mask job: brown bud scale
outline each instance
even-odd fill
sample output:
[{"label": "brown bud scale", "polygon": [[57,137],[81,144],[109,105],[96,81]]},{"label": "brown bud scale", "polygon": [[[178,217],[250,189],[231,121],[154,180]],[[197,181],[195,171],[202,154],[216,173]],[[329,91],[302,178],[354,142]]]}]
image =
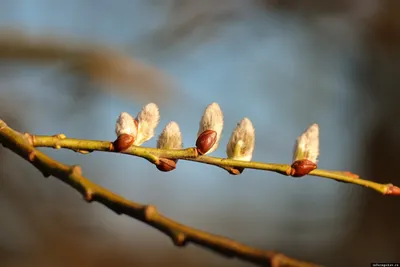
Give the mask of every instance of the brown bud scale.
[{"label": "brown bud scale", "polygon": [[174,170],[176,167],[176,160],[168,159],[164,158],[160,158],[158,164],[156,164],[157,169],[164,172],[168,172]]},{"label": "brown bud scale", "polygon": [[212,130],[207,130],[203,132],[198,136],[196,143],[197,150],[200,155],[204,155],[205,154],[213,147],[216,142],[217,138],[217,134],[216,131]]},{"label": "brown bud scale", "polygon": [[240,175],[244,170],[244,168],[240,167],[235,167],[237,168],[232,168],[228,169],[229,174],[234,175]]},{"label": "brown bud scale", "polygon": [[290,175],[294,177],[301,177],[306,175],[312,171],[313,170],[317,168],[317,165],[313,162],[309,160],[304,159],[302,160],[298,160],[294,162],[291,166],[292,169]]},{"label": "brown bud scale", "polygon": [[114,149],[114,150],[118,152],[121,152],[129,148],[133,143],[135,139],[132,135],[127,134],[123,134],[119,136],[118,137],[113,143]]}]

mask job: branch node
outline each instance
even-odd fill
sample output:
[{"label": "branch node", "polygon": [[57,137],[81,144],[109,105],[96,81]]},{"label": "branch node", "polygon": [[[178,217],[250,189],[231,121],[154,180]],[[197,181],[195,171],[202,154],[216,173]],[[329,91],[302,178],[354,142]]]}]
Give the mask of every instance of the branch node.
[{"label": "branch node", "polygon": [[79,149],[75,149],[77,150],[73,150],[77,153],[84,154],[88,154],[92,152],[94,151],[92,151]]},{"label": "branch node", "polygon": [[72,165],[70,169],[70,173],[73,175],[76,175],[81,176],[82,174],[82,168],[78,165]]},{"label": "branch node", "polygon": [[36,154],[35,150],[31,150],[33,151],[29,152],[28,156],[28,160],[31,162],[33,162],[36,156]]},{"label": "branch node", "polygon": [[158,157],[154,155],[150,152],[146,152],[144,153],[143,154],[143,158],[144,158],[150,162],[151,163],[156,165],[156,166],[160,164],[160,161]]},{"label": "branch node", "polygon": [[43,170],[41,170],[42,175],[46,178],[50,177],[50,173],[47,172]]},{"label": "branch node", "polygon": [[192,147],[192,152],[194,154],[190,156],[193,158],[197,158],[199,155],[198,151],[196,147]]},{"label": "branch node", "polygon": [[67,138],[65,134],[61,133],[61,134],[52,135],[55,137],[61,140],[63,140]]},{"label": "branch node", "polygon": [[286,169],[285,174],[288,176],[292,176],[295,172],[295,170],[291,167],[290,167]]},{"label": "branch node", "polygon": [[26,132],[23,134],[24,139],[32,146],[34,145],[35,137],[32,135]]},{"label": "branch node", "polygon": [[361,177],[357,174],[347,171],[343,171],[342,173],[355,179],[357,179]]},{"label": "branch node", "polygon": [[4,121],[0,119],[0,130],[2,130],[2,129],[7,127],[7,125]]},{"label": "branch node", "polygon": [[153,205],[149,204],[151,205],[146,205],[144,209],[144,213],[146,221],[150,222],[151,221],[152,221],[154,217],[157,213],[157,208]]},{"label": "branch node", "polygon": [[232,175],[240,175],[244,170],[244,168],[238,167],[235,168],[231,167],[227,169],[228,173]]},{"label": "branch node", "polygon": [[282,262],[283,262],[283,259],[286,258],[285,255],[279,253],[277,254],[276,254],[272,257],[271,262],[271,267],[280,267]]},{"label": "branch node", "polygon": [[93,201],[94,191],[90,188],[86,188],[84,194],[84,198],[88,203],[89,201],[89,203]]},{"label": "branch node", "polygon": [[173,242],[175,246],[180,247],[182,247],[186,245],[186,235],[184,233],[180,232],[173,234],[172,237],[171,236]]},{"label": "branch node", "polygon": [[109,149],[108,147],[109,151],[115,151],[114,145],[113,142],[110,142],[109,145]]}]

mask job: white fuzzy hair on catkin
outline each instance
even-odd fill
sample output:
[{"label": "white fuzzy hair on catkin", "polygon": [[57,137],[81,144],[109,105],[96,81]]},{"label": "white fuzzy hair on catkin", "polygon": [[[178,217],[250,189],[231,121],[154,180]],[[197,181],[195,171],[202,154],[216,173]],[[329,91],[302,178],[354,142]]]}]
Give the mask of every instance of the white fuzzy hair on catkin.
[{"label": "white fuzzy hair on catkin", "polygon": [[252,123],[248,118],[243,118],[237,125],[233,132],[227,145],[226,152],[228,157],[236,160],[251,161],[253,153],[255,144],[255,130]]},{"label": "white fuzzy hair on catkin", "polygon": [[319,128],[318,124],[312,124],[303,134],[299,136],[296,142],[293,155],[293,161],[306,159],[311,161],[315,163],[317,163],[317,159],[319,155]]},{"label": "white fuzzy hair on catkin", "polygon": [[126,112],[121,112],[116,122],[115,132],[117,136],[119,136],[123,134],[128,134],[133,136],[136,137],[137,133],[137,128],[134,119],[130,114]]},{"label": "white fuzzy hair on catkin", "polygon": [[176,122],[172,121],[165,126],[157,141],[157,148],[174,149],[181,149],[182,147],[182,135],[179,126]]},{"label": "white fuzzy hair on catkin", "polygon": [[136,118],[136,119],[138,123],[138,134],[134,144],[138,146],[151,139],[154,135],[155,128],[158,126],[160,120],[160,116],[158,107],[157,105],[153,103],[148,103],[150,104],[145,105],[142,109],[138,114]]}]

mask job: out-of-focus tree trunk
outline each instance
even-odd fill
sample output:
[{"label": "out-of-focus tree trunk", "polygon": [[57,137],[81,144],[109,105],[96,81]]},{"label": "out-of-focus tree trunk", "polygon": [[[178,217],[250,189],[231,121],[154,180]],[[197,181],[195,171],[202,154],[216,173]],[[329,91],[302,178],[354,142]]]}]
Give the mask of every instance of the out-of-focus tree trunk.
[{"label": "out-of-focus tree trunk", "polygon": [[[398,115],[400,111],[399,99],[400,99],[400,20],[399,14],[400,8],[400,1],[385,0],[381,2],[383,8],[370,19],[364,41],[366,45],[366,56],[361,67],[361,87],[374,103],[374,115],[376,119],[371,123],[370,128],[360,140],[363,149],[360,153],[359,160],[364,169],[363,174],[374,179],[378,182],[383,183],[391,182],[395,184],[400,184],[400,177],[398,169],[400,158],[400,121]],[[347,245],[343,246],[341,251],[337,254],[340,261],[348,266],[367,266],[372,262],[400,262],[400,232],[398,228],[400,224],[400,217],[398,213],[400,205],[400,199],[385,197],[367,190],[363,192],[364,197],[359,207],[359,216],[353,218],[357,225],[354,232],[349,236]],[[365,110],[371,110],[371,107],[365,106]]]}]

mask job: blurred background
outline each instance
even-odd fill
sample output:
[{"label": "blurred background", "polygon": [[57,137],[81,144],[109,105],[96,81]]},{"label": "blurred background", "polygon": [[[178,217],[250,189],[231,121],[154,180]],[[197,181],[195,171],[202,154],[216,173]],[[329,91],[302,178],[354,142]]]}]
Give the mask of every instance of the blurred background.
[{"label": "blurred background", "polygon": [[[321,147],[320,168],[352,171],[377,182],[400,184],[400,177],[395,168],[400,159],[399,86],[400,80],[400,2],[395,0],[253,0],[187,1],[124,0],[114,1],[2,0],[0,4],[0,118],[19,131],[37,134],[65,134],[70,137],[113,141],[115,120],[122,110],[136,114],[145,103],[155,102],[160,106],[161,120],[157,135],[170,120],[178,122],[183,133],[185,147],[194,145],[199,120],[204,109],[211,102],[218,102],[225,113],[225,126],[220,148],[212,155],[223,157],[230,134],[239,119],[250,117],[256,129],[255,161],[290,163],[294,139],[312,123],[320,123]],[[43,149],[47,153],[65,164],[80,164],[89,179],[131,200],[156,205],[163,214],[190,226],[229,237],[255,247],[280,251],[290,256],[330,266],[369,266],[370,262],[400,262],[399,199],[382,196],[372,190],[312,177],[294,179],[267,172],[247,170],[240,176],[231,176],[219,168],[182,161],[174,172],[162,173],[143,159],[99,152],[83,156],[70,151]],[[86,205],[78,193],[55,179],[44,179],[36,169],[8,150],[0,147],[0,267],[42,266],[119,266],[253,266],[240,261],[229,259],[191,245],[183,249],[174,247],[169,239],[155,230],[126,216],[118,216],[97,203]],[[155,138],[145,145],[155,146]]]}]

